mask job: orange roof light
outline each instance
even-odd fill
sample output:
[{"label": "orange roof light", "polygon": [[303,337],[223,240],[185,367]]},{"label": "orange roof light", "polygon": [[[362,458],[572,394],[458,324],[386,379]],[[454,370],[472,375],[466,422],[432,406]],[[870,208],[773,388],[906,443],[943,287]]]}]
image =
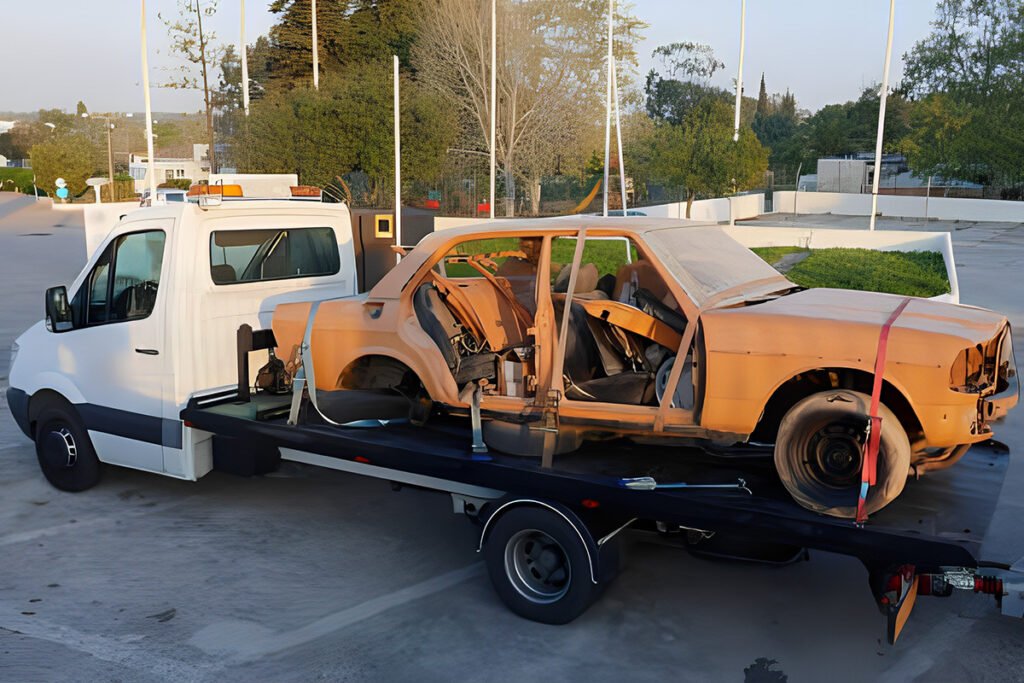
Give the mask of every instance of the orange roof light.
[{"label": "orange roof light", "polygon": [[321,197],[321,188],[315,186],[303,185],[297,186],[290,186],[291,197]]},{"label": "orange roof light", "polygon": [[219,195],[225,197],[243,197],[242,186],[237,184],[224,184],[204,185],[198,184],[192,186],[189,190],[187,196],[191,197],[209,195]]}]

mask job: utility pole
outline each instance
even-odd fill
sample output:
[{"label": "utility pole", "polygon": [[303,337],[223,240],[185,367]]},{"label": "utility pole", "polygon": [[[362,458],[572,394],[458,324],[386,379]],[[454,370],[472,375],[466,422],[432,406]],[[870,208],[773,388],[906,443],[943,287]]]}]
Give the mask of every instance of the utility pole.
[{"label": "utility pole", "polygon": [[884,125],[892,48],[894,24],[895,0],[890,0],[888,31],[881,89],[878,121],[876,137],[875,164],[872,186],[872,192],[871,211],[869,219],[869,230],[875,230],[879,184],[881,174]]},{"label": "utility pole", "polygon": [[103,120],[106,128],[108,159],[108,183],[110,187],[110,202],[116,201],[115,194],[114,176],[112,152],[111,130],[113,127],[110,116],[91,115],[87,112],[82,112],[82,118],[93,118]]},{"label": "utility pole", "polygon": [[613,61],[612,77],[615,119],[618,154],[618,158],[620,181],[620,188],[622,200],[622,209],[624,218],[628,215],[627,208],[627,194],[624,167],[623,149],[621,131],[621,120],[619,106],[617,83],[617,66]]}]

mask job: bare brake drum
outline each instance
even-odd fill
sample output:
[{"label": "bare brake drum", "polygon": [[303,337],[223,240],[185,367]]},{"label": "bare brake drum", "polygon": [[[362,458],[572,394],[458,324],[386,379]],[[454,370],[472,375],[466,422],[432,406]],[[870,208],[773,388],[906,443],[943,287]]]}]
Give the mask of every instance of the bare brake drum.
[{"label": "bare brake drum", "polygon": [[[693,394],[692,369],[692,356],[687,356],[684,367],[680,376],[670,407],[692,410],[694,405]],[[659,405],[662,402],[676,356],[672,356],[665,359],[658,368],[655,380],[656,395]]]}]

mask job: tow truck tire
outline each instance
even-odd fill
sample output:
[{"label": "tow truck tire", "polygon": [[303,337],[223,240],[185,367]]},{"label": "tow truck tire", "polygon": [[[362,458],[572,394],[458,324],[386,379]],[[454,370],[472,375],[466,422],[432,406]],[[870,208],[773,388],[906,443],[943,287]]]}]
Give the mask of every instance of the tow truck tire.
[{"label": "tow truck tire", "polygon": [[57,489],[69,492],[80,492],[96,486],[100,478],[101,466],[86,430],[77,414],[70,407],[55,406],[45,408],[36,422],[35,440],[38,462],[46,479]]},{"label": "tow truck tire", "polygon": [[601,586],[592,581],[588,551],[577,530],[559,515],[544,509],[533,507],[513,508],[502,515],[491,529],[483,549],[489,575],[496,592],[509,609],[523,618],[547,624],[564,624],[572,621],[586,611],[600,593]]},{"label": "tow truck tire", "polygon": [[[864,393],[847,390],[831,390],[814,394],[796,403],[785,415],[780,425],[775,445],[774,458],[776,469],[785,488],[801,506],[821,514],[848,519],[855,518],[860,489],[863,455],[866,448],[866,427],[871,398]],[[879,406],[882,427],[875,485],[870,487],[866,501],[866,512],[870,514],[882,509],[900,495],[906,483],[911,461],[911,449],[907,435],[898,418],[884,405]]]}]

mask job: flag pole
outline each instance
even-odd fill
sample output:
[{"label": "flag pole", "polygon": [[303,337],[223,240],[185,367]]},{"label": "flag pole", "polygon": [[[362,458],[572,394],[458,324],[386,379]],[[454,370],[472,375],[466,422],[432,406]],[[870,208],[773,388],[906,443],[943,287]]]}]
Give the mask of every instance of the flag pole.
[{"label": "flag pole", "polygon": [[741,0],[740,42],[736,87],[734,121],[734,127],[733,142],[738,141],[739,136],[742,96],[742,79],[745,45],[745,20],[746,0]]},{"label": "flag pole", "polygon": [[143,83],[145,107],[148,166],[147,172],[151,206],[157,204],[157,187],[154,154],[152,109],[151,102],[147,47],[146,6],[145,0],[141,0],[141,24],[140,31],[142,75]]},{"label": "flag pole", "polygon": [[888,87],[894,26],[895,0],[890,0],[888,31],[883,71],[883,76],[880,94],[880,102],[876,137],[875,164],[872,186],[872,192],[871,211],[869,219],[869,230],[875,230],[879,184],[881,173],[884,125]]},{"label": "flag pole", "polygon": [[245,36],[245,0],[240,0],[240,40],[241,80],[243,108],[245,116],[249,116],[249,81],[247,51],[247,46]]},{"label": "flag pole", "polygon": [[495,195],[496,177],[495,173],[496,163],[496,37],[497,30],[496,23],[496,0],[491,0],[491,31],[490,42],[491,58],[490,81],[490,141],[489,162],[490,166],[489,193],[489,218],[493,220],[495,216]]},{"label": "flag pole", "polygon": [[608,15],[608,42],[606,88],[606,115],[605,138],[604,165],[603,206],[602,215],[607,218],[609,205],[609,186],[610,170],[609,166],[610,150],[611,109],[612,91],[613,47],[613,32],[614,0],[609,0]]},{"label": "flag pole", "polygon": [[393,96],[394,122],[395,186],[395,244],[402,247],[401,200],[401,174],[400,117],[399,72],[399,59],[397,55],[393,55]]}]

